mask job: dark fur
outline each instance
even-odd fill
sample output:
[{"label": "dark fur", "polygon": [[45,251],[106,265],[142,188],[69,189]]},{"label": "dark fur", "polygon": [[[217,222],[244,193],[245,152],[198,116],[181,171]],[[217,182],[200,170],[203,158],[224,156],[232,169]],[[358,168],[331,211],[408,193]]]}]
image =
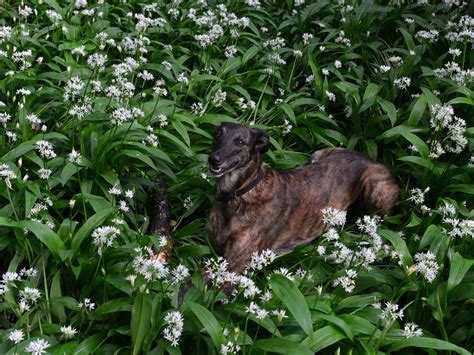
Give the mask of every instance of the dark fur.
[{"label": "dark fur", "polygon": [[359,215],[376,213],[382,215],[390,213],[398,198],[399,190],[388,169],[382,165],[357,152],[341,148],[327,148],[314,153],[310,164],[296,169],[282,170],[271,169],[262,165],[261,155],[268,149],[269,134],[261,130],[230,123],[223,123],[216,130],[209,160],[211,171],[216,177],[217,187],[217,195],[238,191],[254,181],[260,170],[264,177],[254,188],[242,195],[226,202],[215,201],[209,219],[209,226],[212,245],[217,253],[227,259],[231,270],[239,273],[243,272],[253,252],[271,248],[277,253],[292,250],[295,246],[307,243],[318,237],[324,230],[321,209],[331,207],[341,210],[356,209]]}]

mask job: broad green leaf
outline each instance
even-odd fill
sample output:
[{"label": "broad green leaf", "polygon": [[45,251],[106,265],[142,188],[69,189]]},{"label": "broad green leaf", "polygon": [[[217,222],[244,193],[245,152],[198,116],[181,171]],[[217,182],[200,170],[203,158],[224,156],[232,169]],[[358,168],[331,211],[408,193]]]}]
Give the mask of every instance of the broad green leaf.
[{"label": "broad green leaf", "polygon": [[97,349],[100,345],[106,338],[105,334],[102,334],[98,333],[100,334],[95,334],[87,338],[79,344],[76,348],[74,352],[74,355],[79,354],[91,354],[95,353]]},{"label": "broad green leaf", "polygon": [[[50,299],[56,299],[62,297],[61,284],[61,269],[55,273],[52,281],[50,291]],[[51,302],[51,312],[59,319],[60,323],[64,323],[66,320],[66,315],[64,310],[64,306],[59,303]]]},{"label": "broad green leaf", "polygon": [[62,240],[57,234],[42,223],[30,220],[19,221],[19,223],[22,227],[32,232],[41,242],[45,244],[54,256],[58,259],[60,259],[60,251],[64,250],[65,246]]},{"label": "broad green leaf", "polygon": [[158,134],[168,139],[178,147],[185,155],[190,157],[194,155],[193,151],[181,140],[172,134],[165,130],[160,130]]},{"label": "broad green leaf", "polygon": [[474,100],[469,98],[461,97],[456,97],[447,102],[446,105],[464,104],[472,106],[474,106]]},{"label": "broad green leaf", "polygon": [[319,329],[312,334],[312,337],[308,337],[303,340],[302,344],[307,346],[315,353],[343,339],[347,339],[345,335],[332,325],[328,325]]},{"label": "broad green leaf", "polygon": [[380,138],[388,138],[399,135],[403,136],[407,140],[413,145],[414,145],[419,153],[423,158],[427,159],[429,155],[429,149],[426,143],[420,138],[414,134],[410,132],[411,128],[406,126],[400,125],[402,126],[397,126],[390,129],[383,133]]},{"label": "broad green leaf", "polygon": [[427,298],[427,304],[431,307],[433,316],[437,321],[442,322],[445,316],[447,305],[447,282],[439,282],[436,286],[431,294]]},{"label": "broad green leaf", "polygon": [[81,245],[86,238],[90,236],[93,230],[101,225],[115,210],[115,208],[108,208],[101,211],[90,217],[80,228],[75,235],[72,241],[72,245],[73,254],[76,255]]},{"label": "broad green leaf", "polygon": [[369,83],[367,86],[363,96],[363,103],[359,110],[359,113],[361,113],[372,106],[376,101],[378,92],[379,92],[380,88],[379,86],[373,83]]},{"label": "broad green leaf", "polygon": [[257,55],[260,50],[260,49],[258,46],[254,45],[247,49],[242,58],[242,64],[244,65],[251,59],[256,55]]},{"label": "broad green leaf", "polygon": [[471,184],[451,184],[445,187],[442,191],[443,193],[450,192],[458,192],[467,194],[472,195],[474,195],[474,184],[470,183]]},{"label": "broad green leaf", "polygon": [[430,349],[443,350],[454,351],[460,354],[466,355],[470,355],[471,353],[465,349],[449,342],[442,340],[432,338],[424,337],[414,337],[416,338],[394,340],[390,347],[390,351],[398,351],[405,348],[410,347],[414,347]]},{"label": "broad green leaf", "polygon": [[80,170],[80,167],[79,167],[72,163],[69,163],[65,165],[61,173],[60,181],[61,181],[62,186],[64,186],[70,178]]},{"label": "broad green leaf", "polygon": [[449,301],[456,301],[470,299],[470,298],[474,299],[474,282],[466,283],[468,282],[463,282],[449,292]]},{"label": "broad green leaf", "polygon": [[331,323],[337,327],[344,332],[347,337],[351,340],[353,340],[353,334],[350,328],[346,322],[337,316],[332,315],[318,314],[315,317],[318,319],[326,320],[327,322]]},{"label": "broad green leaf", "polygon": [[378,292],[374,293],[363,295],[356,295],[343,298],[337,305],[335,309],[337,312],[343,309],[348,308],[360,308],[371,305],[383,299],[383,294]]},{"label": "broad green leaf", "polygon": [[434,165],[433,162],[427,159],[421,157],[415,156],[404,156],[399,158],[398,159],[398,160],[412,163],[423,167],[432,172],[437,176],[439,176],[443,173],[443,169]]},{"label": "broad green leaf", "polygon": [[395,105],[392,103],[379,97],[378,96],[377,100],[382,109],[385,111],[390,120],[392,127],[394,126],[397,120],[397,111]]},{"label": "broad green leaf", "polygon": [[149,330],[151,325],[152,305],[152,299],[150,294],[141,292],[135,296],[135,300],[132,308],[131,321],[130,330],[131,328],[132,352],[134,355],[143,353],[142,346],[146,335]]},{"label": "broad green leaf", "polygon": [[253,343],[253,347],[255,348],[274,353],[292,354],[299,355],[311,355],[315,353],[304,345],[293,341],[288,339],[280,338],[271,338],[269,339],[264,339],[258,340]]},{"label": "broad green leaf", "polygon": [[296,121],[295,114],[292,108],[287,104],[281,103],[279,106],[284,112],[288,117],[293,124],[296,124]]},{"label": "broad green leaf", "polygon": [[401,237],[400,235],[390,230],[384,229],[380,229],[379,234],[386,239],[390,241],[400,257],[404,267],[410,267],[413,263],[413,259],[405,241]]},{"label": "broad green leaf", "polygon": [[[171,122],[172,125],[184,141],[188,147],[189,146],[192,145],[191,144],[188,132],[186,128],[179,120],[173,119]],[[176,115],[172,117],[175,118],[179,118],[179,115]]]},{"label": "broad green leaf", "polygon": [[419,121],[421,118],[425,110],[427,105],[427,101],[425,96],[422,94],[417,100],[413,107],[409,117],[408,120],[408,125],[411,126],[417,126]]},{"label": "broad green leaf", "polygon": [[302,328],[308,336],[312,336],[313,330],[311,315],[308,306],[304,297],[295,284],[284,276],[277,274],[273,274],[270,283],[275,294],[287,308],[295,320]]},{"label": "broad green leaf", "polygon": [[190,302],[188,304],[192,311],[196,316],[202,324],[210,336],[212,340],[215,347],[219,349],[224,340],[223,335],[223,331],[221,326],[213,314],[208,310],[199,304]]},{"label": "broad green leaf", "polygon": [[447,286],[447,290],[448,292],[461,283],[461,282],[468,271],[474,264],[474,260],[468,259],[463,258],[457,251],[451,259],[451,262]]},{"label": "broad green leaf", "polygon": [[35,145],[30,142],[25,142],[10,150],[2,157],[2,161],[5,162],[13,161],[17,159],[27,153],[35,149]]},{"label": "broad green leaf", "polygon": [[125,297],[121,298],[116,298],[112,299],[109,301],[102,304],[95,310],[94,315],[96,317],[100,316],[100,315],[119,312],[123,312],[127,311],[128,312],[132,310],[132,307],[130,299],[131,298]]}]

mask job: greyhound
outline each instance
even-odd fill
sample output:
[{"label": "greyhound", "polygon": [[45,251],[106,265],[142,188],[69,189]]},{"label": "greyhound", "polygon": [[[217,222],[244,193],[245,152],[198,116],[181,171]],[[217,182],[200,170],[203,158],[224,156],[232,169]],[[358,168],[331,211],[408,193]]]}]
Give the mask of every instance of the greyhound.
[{"label": "greyhound", "polygon": [[310,164],[294,169],[280,170],[272,169],[262,164],[262,155],[269,149],[269,136],[265,131],[232,123],[223,123],[215,130],[209,162],[211,174],[216,178],[217,191],[209,219],[210,240],[216,252],[227,259],[230,270],[239,273],[243,272],[251,258],[252,252],[272,249],[276,254],[291,250],[296,246],[308,243],[323,233],[325,227],[321,210],[328,207],[344,210],[353,209],[358,215],[373,214],[387,215],[391,213],[398,199],[399,191],[397,184],[387,168],[381,164],[355,151],[342,148],[326,148],[313,153]]}]

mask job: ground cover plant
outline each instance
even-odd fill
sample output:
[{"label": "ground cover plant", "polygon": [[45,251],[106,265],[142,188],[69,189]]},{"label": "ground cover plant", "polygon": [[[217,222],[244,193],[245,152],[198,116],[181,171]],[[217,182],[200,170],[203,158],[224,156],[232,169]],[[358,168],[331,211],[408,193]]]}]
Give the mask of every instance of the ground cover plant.
[{"label": "ground cover plant", "polygon": [[[0,1],[0,269],[0,353],[197,354],[332,353],[375,354],[401,351],[468,354],[474,351],[474,225],[472,207],[474,162],[473,83],[474,5],[452,2],[296,1],[140,1],[35,0],[29,1]],[[324,209],[326,232],[314,242],[277,258],[270,250],[254,255],[245,275],[234,275],[209,247],[206,223],[213,196],[213,179],[208,173],[207,161],[213,129],[222,121],[238,122],[266,129],[273,138],[264,162],[276,168],[291,168],[308,162],[310,154],[317,149],[340,146],[358,150],[390,167],[402,191],[396,214],[382,220],[373,216],[348,221],[343,210]],[[171,237],[149,234],[148,192],[157,177],[165,181],[171,205]],[[226,280],[236,283],[235,293],[228,296],[218,290]],[[191,277],[193,283],[179,306],[178,289]],[[206,286],[201,277],[205,268],[212,279]]]}]

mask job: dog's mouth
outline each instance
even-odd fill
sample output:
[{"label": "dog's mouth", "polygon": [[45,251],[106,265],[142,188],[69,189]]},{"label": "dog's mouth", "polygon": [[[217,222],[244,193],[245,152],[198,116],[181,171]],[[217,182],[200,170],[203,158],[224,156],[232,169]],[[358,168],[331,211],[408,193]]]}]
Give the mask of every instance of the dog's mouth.
[{"label": "dog's mouth", "polygon": [[216,166],[210,166],[210,171],[213,176],[217,178],[222,176],[232,171],[237,167],[238,163],[239,162],[235,162],[235,163],[228,166],[227,167],[222,165]]}]

